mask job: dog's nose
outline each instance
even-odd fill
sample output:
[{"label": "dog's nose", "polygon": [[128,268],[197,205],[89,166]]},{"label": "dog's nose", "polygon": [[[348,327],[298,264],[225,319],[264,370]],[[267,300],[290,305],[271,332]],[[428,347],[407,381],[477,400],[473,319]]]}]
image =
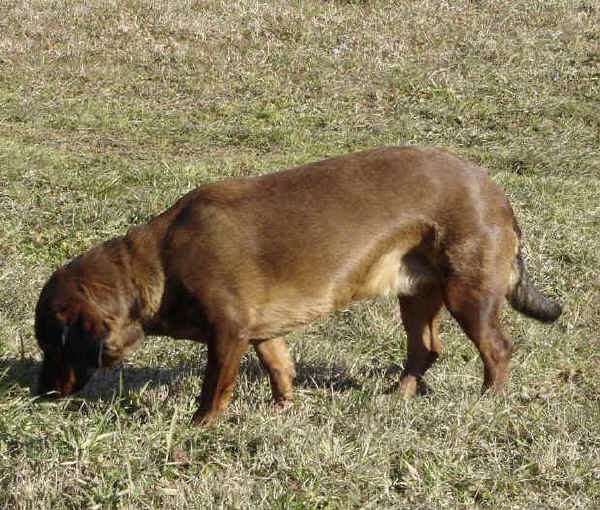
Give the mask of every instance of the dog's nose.
[{"label": "dog's nose", "polygon": [[52,388],[48,388],[43,384],[41,376],[38,376],[37,380],[33,382],[30,388],[30,395],[33,397],[38,397],[38,400],[42,400],[55,399],[59,397],[59,392]]},{"label": "dog's nose", "polygon": [[31,396],[41,398],[48,398],[52,395],[51,394],[50,392],[45,390],[41,385],[41,384],[37,383],[36,385],[31,388]]}]

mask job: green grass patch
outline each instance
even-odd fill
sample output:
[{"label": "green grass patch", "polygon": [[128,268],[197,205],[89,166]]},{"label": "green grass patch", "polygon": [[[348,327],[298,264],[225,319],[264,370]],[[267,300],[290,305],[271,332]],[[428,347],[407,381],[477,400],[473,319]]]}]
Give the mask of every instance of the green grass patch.
[{"label": "green grass patch", "polygon": [[[0,508],[22,509],[87,508],[322,508],[490,508],[600,508],[600,248],[598,232],[600,228],[600,8],[590,1],[325,1],[234,1],[59,1],[0,2]],[[539,288],[564,303],[565,313],[553,326],[542,326],[507,310],[502,323],[517,346],[505,399],[479,397],[482,367],[476,351],[448,316],[442,322],[444,354],[427,375],[428,393],[407,404],[382,392],[401,372],[406,343],[395,301],[352,305],[289,336],[298,369],[296,407],[284,415],[270,415],[268,383],[253,352],[245,356],[234,399],[223,420],[209,430],[188,427],[206,359],[204,346],[152,337],[120,367],[98,375],[80,397],[59,403],[36,403],[29,393],[41,360],[33,335],[33,310],[42,284],[55,268],[82,251],[164,210],[184,193],[205,182],[233,176],[255,175],[354,150],[403,143],[443,146],[483,165],[508,193],[525,236],[527,263]]]}]

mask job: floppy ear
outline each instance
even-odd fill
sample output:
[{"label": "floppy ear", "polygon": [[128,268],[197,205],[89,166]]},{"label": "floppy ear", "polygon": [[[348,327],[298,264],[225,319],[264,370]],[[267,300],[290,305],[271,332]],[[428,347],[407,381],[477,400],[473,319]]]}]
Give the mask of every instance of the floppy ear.
[{"label": "floppy ear", "polygon": [[66,324],[63,328],[62,334],[63,350],[67,359],[75,366],[88,369],[96,369],[102,367],[102,354],[104,346],[105,334],[94,334],[94,332],[84,327],[83,322],[80,316],[75,322]]}]

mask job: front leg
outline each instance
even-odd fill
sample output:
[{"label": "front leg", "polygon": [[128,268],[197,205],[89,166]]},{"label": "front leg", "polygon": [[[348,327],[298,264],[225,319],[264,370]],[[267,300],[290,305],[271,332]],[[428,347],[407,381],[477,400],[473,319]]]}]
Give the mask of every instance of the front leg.
[{"label": "front leg", "polygon": [[204,380],[199,401],[199,406],[192,419],[192,424],[210,425],[222,412],[226,407],[231,397],[239,368],[241,357],[247,349],[248,340],[238,329],[229,325],[222,325],[216,329],[208,344],[208,357]]}]

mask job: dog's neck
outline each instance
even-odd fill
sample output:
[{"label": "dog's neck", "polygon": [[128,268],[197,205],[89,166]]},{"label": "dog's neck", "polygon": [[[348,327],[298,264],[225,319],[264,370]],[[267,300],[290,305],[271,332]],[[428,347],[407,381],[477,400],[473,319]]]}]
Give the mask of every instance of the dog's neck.
[{"label": "dog's neck", "polygon": [[165,276],[157,247],[160,243],[160,239],[156,236],[156,232],[146,226],[131,227],[123,239],[127,245],[129,257],[130,278],[137,292],[137,307],[133,312],[137,315],[136,319],[142,323],[151,322],[159,311],[164,289]]}]

